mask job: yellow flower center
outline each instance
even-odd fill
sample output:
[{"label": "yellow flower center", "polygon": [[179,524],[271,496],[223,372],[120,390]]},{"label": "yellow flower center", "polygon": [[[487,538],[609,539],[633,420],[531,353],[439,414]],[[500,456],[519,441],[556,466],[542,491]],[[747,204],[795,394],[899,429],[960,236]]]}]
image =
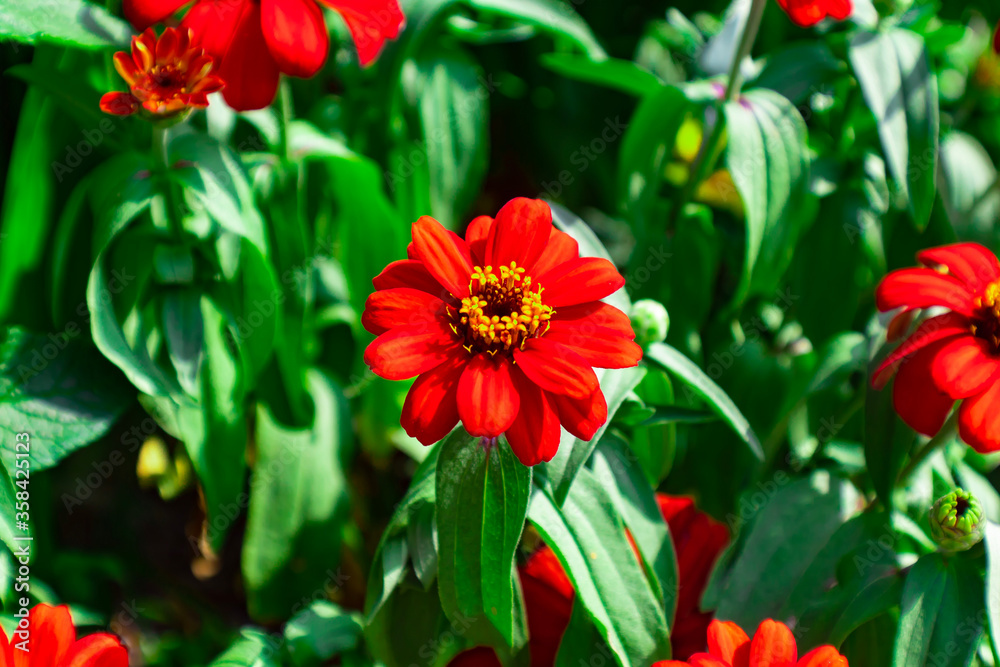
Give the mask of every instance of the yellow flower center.
[{"label": "yellow flower center", "polygon": [[990,342],[996,352],[1000,349],[1000,281],[995,281],[987,286],[982,295],[974,300],[978,310],[971,326],[971,332],[976,336]]},{"label": "yellow flower center", "polygon": [[450,310],[452,331],[462,340],[463,347],[471,353],[485,351],[492,355],[502,352],[509,353],[518,348],[522,348],[529,338],[542,336],[548,329],[550,319],[554,312],[553,308],[542,303],[542,286],[533,283],[530,276],[525,275],[525,269],[513,262],[495,269],[491,266],[475,267],[470,277],[470,296],[463,299],[459,308]]}]

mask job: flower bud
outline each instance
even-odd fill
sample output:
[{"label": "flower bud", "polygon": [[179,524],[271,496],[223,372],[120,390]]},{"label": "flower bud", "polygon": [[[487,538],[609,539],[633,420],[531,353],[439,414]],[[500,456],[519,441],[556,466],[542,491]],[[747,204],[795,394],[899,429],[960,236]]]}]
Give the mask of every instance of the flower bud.
[{"label": "flower bud", "polygon": [[665,307],[660,303],[651,299],[643,299],[634,303],[630,315],[636,336],[636,342],[643,347],[656,342],[663,342],[666,338],[669,327],[669,316]]},{"label": "flower bud", "polygon": [[972,494],[961,489],[956,490],[938,499],[932,508],[930,514],[932,537],[944,551],[961,551],[969,549],[983,539],[986,521],[982,508],[979,502]]}]

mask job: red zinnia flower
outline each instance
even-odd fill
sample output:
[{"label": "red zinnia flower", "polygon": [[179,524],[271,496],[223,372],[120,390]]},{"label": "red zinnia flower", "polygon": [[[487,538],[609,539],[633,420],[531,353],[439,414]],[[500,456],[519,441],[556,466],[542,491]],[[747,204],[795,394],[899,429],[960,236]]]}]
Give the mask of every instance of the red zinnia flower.
[{"label": "red zinnia flower", "polygon": [[[329,48],[329,37],[322,11],[316,0],[198,0],[183,19],[183,26],[194,29],[196,41],[220,64],[219,74],[226,83],[224,98],[233,108],[239,110],[259,109],[269,105],[275,97],[280,73],[306,78],[315,75],[326,61]],[[396,38],[405,19],[396,0],[318,0],[341,14],[349,28],[363,66],[374,60],[386,40]],[[124,14],[137,29],[144,29],[171,16],[191,0],[124,0]]]},{"label": "red zinnia flower", "polygon": [[376,375],[396,381],[418,376],[404,403],[401,422],[406,432],[428,446],[446,436],[460,419],[470,435],[494,438],[503,433],[521,462],[530,466],[553,458],[560,442],[560,423],[572,434],[588,441],[607,418],[607,405],[592,367],[617,368],[636,366],[642,355],[627,315],[600,300],[622,287],[625,281],[609,260],[580,257],[576,240],[553,227],[550,207],[542,201],[517,198],[505,205],[494,219],[482,215],[471,222],[464,240],[426,215],[413,224],[409,259],[393,262],[372,282],[377,290],[368,299],[362,321],[367,330],[379,336],[365,351],[365,361]]},{"label": "red zinnia flower", "polygon": [[27,622],[27,645],[21,643],[26,640],[19,633],[23,631],[19,625],[10,641],[5,632],[0,628],[0,667],[128,667],[128,652],[116,637],[107,633],[97,633],[78,639],[68,608],[63,605],[55,607],[40,603],[30,610]]},{"label": "red zinnia flower", "polygon": [[812,27],[828,16],[837,20],[846,20],[851,14],[853,9],[851,0],[778,0],[779,5],[786,12],[793,22],[802,27]]},{"label": "red zinnia flower", "polygon": [[919,433],[930,436],[940,430],[956,400],[962,400],[958,415],[959,432],[963,440],[978,451],[986,453],[1000,449],[1000,263],[991,251],[976,243],[962,243],[921,251],[916,258],[926,267],[897,270],[885,277],[876,290],[877,307],[883,312],[903,308],[889,327],[891,333],[901,329],[900,322],[908,323],[913,310],[939,306],[951,310],[923,321],[915,332],[887,357],[873,375],[872,384],[878,388],[884,386],[898,367],[893,389],[893,405],[903,421]]},{"label": "red zinnia flower", "polygon": [[726,527],[696,508],[691,498],[656,494],[662,515],[669,525],[677,557],[679,586],[677,606],[674,625],[671,629],[672,656],[683,660],[695,653],[704,649],[706,632],[711,620],[711,614],[700,612],[700,599],[705,589],[714,564],[729,541],[729,534]]},{"label": "red zinnia flower", "polygon": [[111,92],[104,95],[100,102],[101,109],[107,113],[125,116],[138,112],[141,108],[150,114],[161,117],[174,116],[190,109],[208,107],[207,95],[222,89],[223,83],[219,77],[211,73],[214,65],[212,58],[202,49],[191,47],[190,31],[167,28],[158,39],[152,29],[148,29],[140,36],[133,36],[131,53],[117,52],[114,58],[115,68],[129,86],[130,92]]},{"label": "red zinnia flower", "polygon": [[799,660],[795,639],[788,627],[782,623],[768,619],[761,623],[752,641],[740,627],[731,622],[712,621],[708,631],[709,653],[695,654],[686,662],[672,660],[656,662],[652,667],[848,667],[848,661],[832,646],[823,646],[815,649]]}]

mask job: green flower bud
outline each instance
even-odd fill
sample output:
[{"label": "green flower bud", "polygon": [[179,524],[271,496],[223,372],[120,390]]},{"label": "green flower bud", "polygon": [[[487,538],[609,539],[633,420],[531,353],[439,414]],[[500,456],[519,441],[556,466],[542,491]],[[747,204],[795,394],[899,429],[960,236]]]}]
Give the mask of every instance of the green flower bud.
[{"label": "green flower bud", "polygon": [[982,508],[979,502],[972,494],[961,489],[939,498],[932,508],[930,514],[932,536],[944,551],[961,551],[969,549],[983,539],[986,521]]},{"label": "green flower bud", "polygon": [[656,342],[663,342],[666,338],[669,327],[669,316],[665,307],[660,303],[651,299],[643,299],[634,303],[630,314],[634,331],[636,335],[636,342],[643,347]]}]

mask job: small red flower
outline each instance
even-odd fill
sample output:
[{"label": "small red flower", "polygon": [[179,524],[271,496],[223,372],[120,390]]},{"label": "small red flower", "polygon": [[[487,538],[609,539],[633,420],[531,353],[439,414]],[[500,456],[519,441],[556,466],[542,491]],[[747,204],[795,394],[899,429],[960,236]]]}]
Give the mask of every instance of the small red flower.
[{"label": "small red flower", "polygon": [[211,73],[214,66],[213,59],[202,49],[191,46],[190,31],[167,28],[158,39],[152,29],[147,29],[142,35],[133,37],[131,53],[119,52],[114,55],[115,68],[129,86],[130,92],[111,92],[104,95],[99,103],[102,111],[116,115],[130,115],[142,109],[157,117],[174,116],[194,108],[208,107],[207,95],[222,89],[223,83],[219,77]]},{"label": "small red flower", "polygon": [[22,651],[23,636],[19,635],[20,625],[10,640],[4,631],[0,628],[0,666],[35,667],[128,667],[128,652],[116,637],[107,633],[97,633],[78,639],[68,608],[64,605],[55,607],[40,603],[30,610],[27,622],[27,643]]},{"label": "small red flower", "polygon": [[413,224],[409,259],[391,263],[373,282],[376,290],[368,299],[361,323],[378,338],[365,351],[365,361],[375,374],[394,381],[418,376],[404,403],[401,422],[406,432],[428,446],[446,436],[460,420],[471,435],[493,438],[503,434],[522,463],[531,466],[554,457],[560,440],[560,424],[574,435],[588,441],[607,418],[607,405],[592,367],[621,368],[637,365],[642,355],[627,315],[600,300],[624,286],[624,280],[609,260],[580,257],[576,240],[552,226],[551,209],[543,201],[518,198],[503,206],[495,220],[484,215],[471,222],[464,240],[426,215]]},{"label": "small red flower", "polygon": [[[316,74],[326,61],[329,49],[329,37],[321,7],[316,0],[198,0],[185,16],[182,25],[194,29],[194,40],[217,60],[220,66],[219,74],[226,83],[224,96],[228,104],[239,111],[267,107],[275,98],[280,73],[307,78]],[[340,14],[350,30],[363,66],[375,59],[386,40],[396,38],[405,20],[397,0],[318,0]],[[124,14],[137,29],[144,29],[171,16],[191,0],[124,0]]]},{"label": "small red flower", "polygon": [[[940,306],[951,311],[924,320],[913,333],[887,357],[872,376],[873,387],[882,388],[896,372],[893,390],[893,405],[903,421],[919,433],[930,436],[940,430],[956,400],[962,400],[958,415],[959,432],[963,440],[978,451],[985,453],[1000,450],[1000,263],[992,252],[976,243],[962,243],[922,251],[916,257],[925,267],[897,270],[885,277],[876,290],[876,306],[884,312],[902,308],[896,320],[911,318],[913,310]],[[902,329],[893,323],[890,332]]]},{"label": "small red flower", "polygon": [[707,633],[709,652],[695,654],[686,662],[672,660],[656,662],[652,667],[848,667],[848,661],[832,646],[823,646],[815,649],[799,660],[796,643],[790,629],[782,623],[768,619],[762,622],[752,641],[740,627],[731,622],[712,621]]},{"label": "small red flower", "polygon": [[828,17],[838,20],[845,20],[851,16],[853,9],[851,0],[778,0],[778,4],[788,15],[792,21],[801,27],[811,27]]}]

